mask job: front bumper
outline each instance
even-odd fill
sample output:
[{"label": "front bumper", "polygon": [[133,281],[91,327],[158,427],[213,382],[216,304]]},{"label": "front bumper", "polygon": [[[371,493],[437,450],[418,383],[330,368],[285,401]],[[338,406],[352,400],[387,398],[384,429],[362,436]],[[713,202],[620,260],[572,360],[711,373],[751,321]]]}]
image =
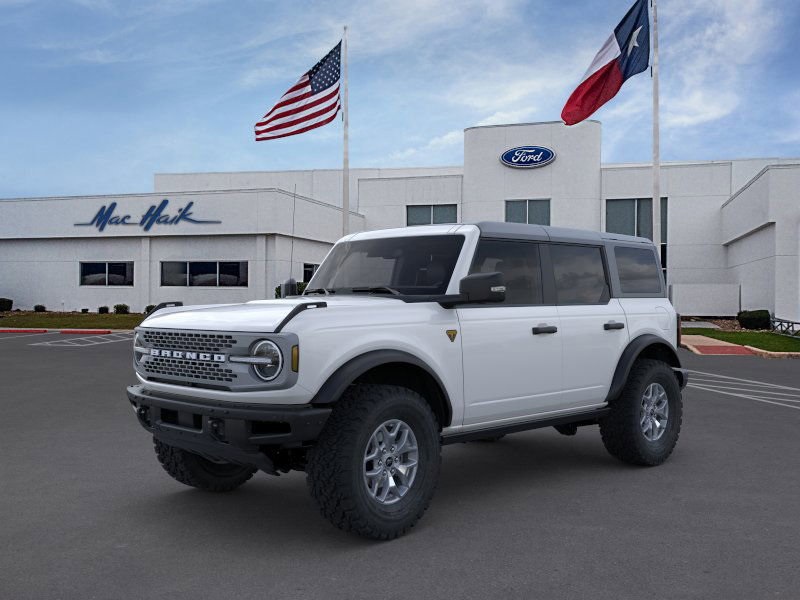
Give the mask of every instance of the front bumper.
[{"label": "front bumper", "polygon": [[127,394],[141,425],[157,439],[169,445],[184,449],[212,459],[253,466],[270,473],[275,473],[275,467],[268,455],[269,451],[285,448],[299,448],[316,440],[331,412],[331,408],[319,408],[309,405],[266,405],[188,399],[149,391],[141,385],[127,387]]}]

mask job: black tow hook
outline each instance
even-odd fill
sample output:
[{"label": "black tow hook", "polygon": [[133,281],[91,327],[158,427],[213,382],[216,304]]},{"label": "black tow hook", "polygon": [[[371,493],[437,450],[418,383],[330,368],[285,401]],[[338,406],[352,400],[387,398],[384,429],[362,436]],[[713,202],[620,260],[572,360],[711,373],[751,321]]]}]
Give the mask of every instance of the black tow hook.
[{"label": "black tow hook", "polygon": [[139,406],[136,410],[137,417],[141,423],[145,426],[150,427],[151,425],[149,410],[149,408],[145,406]]},{"label": "black tow hook", "polygon": [[224,428],[224,422],[222,419],[214,418],[209,418],[208,421],[209,429],[211,436],[219,441],[224,441],[224,437],[225,433]]}]

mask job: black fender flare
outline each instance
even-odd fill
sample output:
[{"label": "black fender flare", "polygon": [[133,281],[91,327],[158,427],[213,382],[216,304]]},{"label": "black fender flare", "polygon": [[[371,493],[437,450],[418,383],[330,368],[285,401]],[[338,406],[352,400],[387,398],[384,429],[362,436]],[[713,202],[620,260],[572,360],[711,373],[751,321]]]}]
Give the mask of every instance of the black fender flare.
[{"label": "black fender flare", "polygon": [[312,400],[310,404],[323,406],[335,403],[352,383],[373,368],[390,364],[407,364],[422,369],[427,373],[438,388],[442,403],[440,417],[442,421],[441,426],[448,426],[452,419],[452,406],[447,389],[437,374],[426,362],[414,355],[400,350],[385,349],[366,352],[351,359],[339,367],[325,382],[320,388]]},{"label": "black fender flare", "polygon": [[619,396],[624,387],[633,364],[645,350],[652,348],[658,352],[674,370],[682,388],[685,384],[682,378],[686,375],[682,372],[680,361],[676,350],[669,342],[662,338],[652,334],[643,334],[631,340],[619,359],[606,400],[607,403]]}]

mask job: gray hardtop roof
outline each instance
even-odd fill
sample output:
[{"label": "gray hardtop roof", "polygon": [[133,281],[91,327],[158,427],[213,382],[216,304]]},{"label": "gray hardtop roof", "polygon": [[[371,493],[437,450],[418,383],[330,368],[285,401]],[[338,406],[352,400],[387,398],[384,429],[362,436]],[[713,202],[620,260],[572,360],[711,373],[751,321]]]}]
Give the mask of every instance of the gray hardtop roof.
[{"label": "gray hardtop roof", "polygon": [[516,223],[498,222],[484,222],[472,223],[480,229],[482,237],[577,243],[598,245],[611,241],[652,245],[652,241],[646,238],[598,231]]}]

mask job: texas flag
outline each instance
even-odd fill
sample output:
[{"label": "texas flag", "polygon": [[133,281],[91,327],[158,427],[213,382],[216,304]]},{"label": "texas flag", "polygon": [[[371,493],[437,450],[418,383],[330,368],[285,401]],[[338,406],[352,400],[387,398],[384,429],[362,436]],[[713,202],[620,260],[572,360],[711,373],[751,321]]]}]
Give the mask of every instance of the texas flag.
[{"label": "texas flag", "polygon": [[566,125],[573,125],[586,119],[617,94],[623,83],[629,78],[647,69],[649,61],[649,21],[647,0],[637,0],[622,20],[597,54],[580,83],[568,99],[562,111],[561,116]]}]

